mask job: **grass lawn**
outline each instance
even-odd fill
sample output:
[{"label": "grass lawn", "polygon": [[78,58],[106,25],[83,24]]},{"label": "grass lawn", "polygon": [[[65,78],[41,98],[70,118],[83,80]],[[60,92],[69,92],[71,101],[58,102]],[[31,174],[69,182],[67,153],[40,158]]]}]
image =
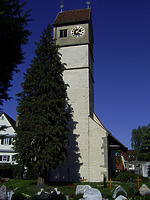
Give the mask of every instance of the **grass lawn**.
[{"label": "grass lawn", "polygon": [[[16,188],[17,188],[16,191],[19,192],[27,194],[31,196],[35,195],[40,190],[36,185],[36,180],[27,180],[15,179],[11,179],[11,180],[5,183],[6,187],[12,190]],[[111,188],[109,183],[107,183],[107,188],[104,188],[103,183],[87,183],[86,181],[85,185],[90,185],[91,187],[99,189],[102,194],[105,198],[112,197],[114,191],[117,186],[120,185],[126,190],[128,194],[132,192],[136,192],[137,188],[137,184],[136,182],[132,183],[118,182],[113,182]],[[52,184],[51,182],[51,184],[45,187],[44,189],[45,191],[49,191],[55,188],[62,192],[66,195],[70,195],[75,194],[76,188],[77,185],[81,185],[83,183],[75,183],[71,184],[67,183],[58,183]],[[148,182],[144,183],[150,188],[150,183]],[[143,183],[143,182],[141,183],[140,181],[140,187]],[[72,199],[71,197],[70,199]]]},{"label": "grass lawn", "polygon": [[28,194],[32,196],[36,194],[39,190],[36,185],[37,180],[29,180],[15,179],[11,179],[11,180],[7,182],[4,184],[8,189],[13,190],[15,189],[17,192]]}]

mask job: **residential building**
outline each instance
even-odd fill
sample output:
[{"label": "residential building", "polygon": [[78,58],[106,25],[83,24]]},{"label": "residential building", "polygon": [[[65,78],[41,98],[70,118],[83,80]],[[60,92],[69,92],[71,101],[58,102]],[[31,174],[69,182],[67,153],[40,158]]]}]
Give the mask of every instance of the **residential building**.
[{"label": "residential building", "polygon": [[0,164],[16,164],[15,158],[14,155],[16,154],[13,149],[13,143],[15,136],[16,133],[15,132],[16,122],[9,116],[4,112],[1,112],[0,115]]}]

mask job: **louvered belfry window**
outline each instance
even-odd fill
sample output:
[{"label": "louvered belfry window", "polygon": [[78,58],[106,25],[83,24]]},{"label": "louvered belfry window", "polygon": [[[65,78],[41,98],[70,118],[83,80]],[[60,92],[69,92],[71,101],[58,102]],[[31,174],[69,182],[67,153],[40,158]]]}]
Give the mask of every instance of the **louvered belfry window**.
[{"label": "louvered belfry window", "polygon": [[65,30],[60,30],[60,38],[67,37],[68,34],[66,33],[68,32],[67,29],[63,29]]}]

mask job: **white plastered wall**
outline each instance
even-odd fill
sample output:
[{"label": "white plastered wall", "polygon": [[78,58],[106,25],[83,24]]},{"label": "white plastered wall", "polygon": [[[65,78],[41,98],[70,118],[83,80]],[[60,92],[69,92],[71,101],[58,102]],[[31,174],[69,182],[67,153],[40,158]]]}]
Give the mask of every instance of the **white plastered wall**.
[{"label": "white plastered wall", "polygon": [[95,182],[103,181],[104,173],[108,178],[108,172],[107,170],[108,166],[107,159],[106,159],[108,155],[107,154],[107,135],[106,130],[97,123],[92,119],[89,116],[89,159],[90,157],[89,164],[89,168],[90,180],[88,181]]},{"label": "white plastered wall", "polygon": [[89,154],[88,147],[88,136],[89,138],[88,131],[88,127],[89,105],[89,74],[88,45],[79,45],[81,46],[76,46],[60,48],[60,51],[59,51],[62,55],[62,61],[63,63],[67,63],[66,69],[68,69],[64,71],[64,79],[65,83],[69,84],[69,86],[67,90],[69,99],[69,103],[73,109],[73,121],[75,122],[76,126],[76,127],[73,131],[74,134],[78,136],[76,140],[78,144],[80,157],[79,158],[81,165],[79,172],[81,175],[81,177],[88,177],[89,176],[88,171],[89,157],[88,152]]}]

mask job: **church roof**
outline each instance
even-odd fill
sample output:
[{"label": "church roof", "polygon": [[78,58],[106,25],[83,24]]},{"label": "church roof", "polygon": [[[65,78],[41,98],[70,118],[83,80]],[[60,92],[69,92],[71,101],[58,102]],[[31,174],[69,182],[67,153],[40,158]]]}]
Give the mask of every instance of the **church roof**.
[{"label": "church roof", "polygon": [[98,123],[103,129],[107,131],[109,140],[109,145],[113,147],[113,146],[116,147],[114,146],[118,147],[116,146],[120,147],[121,150],[125,152],[126,152],[128,148],[124,145],[116,138],[109,132],[111,131],[108,131],[108,130],[103,124],[100,120],[95,113],[93,113],[94,121]]},{"label": "church roof", "polygon": [[71,10],[62,12],[59,12],[55,20],[53,25],[54,27],[57,26],[66,25],[80,23],[84,23],[89,22],[90,18],[90,16],[91,10],[89,9],[79,9],[75,10]]}]

